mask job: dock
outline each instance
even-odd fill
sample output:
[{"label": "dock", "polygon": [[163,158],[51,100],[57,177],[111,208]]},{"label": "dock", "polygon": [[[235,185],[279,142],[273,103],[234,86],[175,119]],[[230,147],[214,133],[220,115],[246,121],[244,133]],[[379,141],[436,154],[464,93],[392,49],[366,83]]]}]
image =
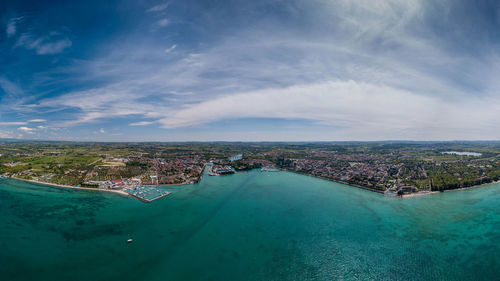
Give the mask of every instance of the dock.
[{"label": "dock", "polygon": [[149,203],[156,200],[171,194],[171,192],[164,190],[160,188],[154,187],[141,186],[137,186],[135,187],[131,187],[123,189],[123,191],[145,203]]},{"label": "dock", "polygon": [[261,172],[280,172],[280,169],[272,167],[266,166],[261,168]]}]

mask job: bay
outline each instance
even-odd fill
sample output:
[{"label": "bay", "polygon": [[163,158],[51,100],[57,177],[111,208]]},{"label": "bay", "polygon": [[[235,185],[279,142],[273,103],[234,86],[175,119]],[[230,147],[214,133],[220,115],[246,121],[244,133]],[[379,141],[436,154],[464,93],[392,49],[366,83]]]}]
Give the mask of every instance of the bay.
[{"label": "bay", "polygon": [[[254,170],[246,173],[217,177],[204,177],[199,184],[168,188],[174,193],[147,205],[133,198],[104,192],[75,190],[45,186],[9,179],[0,180],[0,280],[286,280],[495,280],[500,274],[500,184],[413,198],[398,199],[340,184],[288,172],[262,172]],[[125,243],[132,236],[133,243]]]}]

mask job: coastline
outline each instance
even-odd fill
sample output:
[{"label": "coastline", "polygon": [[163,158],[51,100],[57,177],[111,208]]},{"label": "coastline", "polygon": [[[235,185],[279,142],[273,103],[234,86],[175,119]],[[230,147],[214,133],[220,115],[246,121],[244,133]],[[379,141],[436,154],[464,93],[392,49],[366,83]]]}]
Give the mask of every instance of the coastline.
[{"label": "coastline", "polygon": [[324,180],[341,184],[362,189],[373,192],[381,194],[384,194],[384,191],[378,190],[373,189],[359,185],[352,184],[341,181],[331,179],[319,176],[312,175],[295,171],[285,169],[283,170],[298,174],[312,177]]},{"label": "coastline", "polygon": [[[43,182],[35,180],[30,180],[13,177],[7,177],[13,179],[48,186],[73,189],[83,190],[100,191],[109,192],[126,196],[131,196],[127,192],[120,190],[115,190],[94,188],[78,187],[74,186]],[[455,189],[451,189],[439,191],[420,191],[415,193],[405,194],[398,196],[393,197],[395,198],[409,198],[425,196],[433,194],[443,193],[444,192],[461,191],[500,183],[500,180],[487,183],[466,187],[459,188]],[[345,182],[331,179],[319,176],[312,175],[286,169],[281,169],[282,171],[286,171],[298,174],[312,177],[357,188],[381,194],[385,194],[385,192],[380,190],[376,190],[366,187],[359,185],[352,184]],[[191,183],[184,182],[179,184],[166,184],[160,185],[160,187],[177,186],[190,185]],[[197,183],[201,181],[205,167],[203,167],[202,173]],[[157,185],[143,185],[146,186],[158,187]],[[244,173],[249,171],[243,171]]]},{"label": "coastline", "polygon": [[[98,191],[109,192],[117,194],[124,196],[130,196],[135,197],[130,194],[122,190],[115,190],[95,188],[81,187],[72,186],[53,183],[49,183],[35,180],[31,180],[14,177],[5,177],[11,179],[33,183],[47,186],[63,188],[83,190]],[[184,183],[174,184],[165,184],[159,185],[164,187],[173,186],[179,186],[190,185],[193,183],[186,182],[182,182]],[[201,180],[204,174],[205,169],[208,164],[206,162],[203,166],[202,171],[199,178],[198,179],[194,184],[199,183]],[[158,185],[143,185],[145,186],[158,187]]]},{"label": "coastline", "polygon": [[[404,194],[400,196],[396,196],[393,198],[409,198],[425,196],[435,194],[446,192],[461,191],[491,185],[500,183],[500,180],[492,182],[476,185],[454,189],[450,189],[441,191],[421,191],[414,193],[408,194]],[[283,170],[302,175],[304,175],[325,180],[332,182],[343,184],[349,186],[358,188],[377,193],[381,194],[385,194],[385,191],[376,190],[361,186],[331,179],[319,176],[312,175],[291,170],[283,169]]]},{"label": "coastline", "polygon": [[437,191],[419,192],[410,194],[402,195],[401,198],[417,197],[422,196],[433,194],[436,194],[446,192],[461,191],[478,188],[490,185],[492,185],[500,183],[500,180],[496,181],[493,181],[489,183],[487,183],[465,187],[454,189],[449,189],[441,191]]},{"label": "coastline", "polygon": [[[140,186],[151,187],[163,187],[176,186],[180,186],[189,185],[192,183],[186,182],[182,182],[184,183],[172,184],[157,184],[159,185],[153,184],[146,184]],[[196,182],[192,184],[198,183]]]},{"label": "coastline", "polygon": [[488,183],[484,183],[479,185],[475,185],[467,187],[458,188],[456,189],[451,189],[445,190],[442,192],[447,192],[463,190],[471,189],[475,188],[482,187],[486,186],[500,183],[500,180],[496,181],[493,181]]},{"label": "coastline", "polygon": [[9,178],[21,181],[43,185],[55,187],[65,188],[83,190],[101,191],[105,192],[109,192],[122,195],[125,196],[129,196],[129,194],[121,190],[113,190],[105,189],[93,188],[79,187],[67,185],[43,182],[34,180],[30,180],[13,177],[9,177]]},{"label": "coastline", "polygon": [[422,192],[418,192],[409,194],[404,194],[400,196],[396,196],[395,198],[408,198],[417,197],[426,196],[431,194],[442,193],[439,191],[420,191]]}]

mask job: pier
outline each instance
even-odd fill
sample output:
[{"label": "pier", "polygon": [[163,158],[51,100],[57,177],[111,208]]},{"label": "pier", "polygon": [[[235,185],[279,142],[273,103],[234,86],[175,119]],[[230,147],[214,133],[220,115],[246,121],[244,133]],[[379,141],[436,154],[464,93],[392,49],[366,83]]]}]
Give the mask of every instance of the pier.
[{"label": "pier", "polygon": [[278,172],[281,170],[279,169],[274,167],[266,166],[261,168],[261,172]]},{"label": "pier", "polygon": [[123,189],[123,191],[145,203],[149,203],[153,201],[161,198],[170,194],[171,194],[171,192],[155,187],[139,186],[135,186],[137,187],[131,187]]}]

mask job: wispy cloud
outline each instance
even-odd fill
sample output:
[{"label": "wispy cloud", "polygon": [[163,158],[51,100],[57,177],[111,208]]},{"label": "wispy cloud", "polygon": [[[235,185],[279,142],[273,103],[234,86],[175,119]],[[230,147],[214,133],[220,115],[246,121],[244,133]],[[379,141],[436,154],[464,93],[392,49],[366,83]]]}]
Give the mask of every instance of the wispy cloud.
[{"label": "wispy cloud", "polygon": [[128,124],[131,126],[145,126],[154,124],[157,122],[151,121],[139,121],[141,122],[136,122]]},{"label": "wispy cloud", "polygon": [[146,11],[150,12],[159,12],[163,11],[168,8],[169,4],[167,3],[164,3],[160,4],[153,6]]},{"label": "wispy cloud", "polygon": [[7,26],[6,31],[7,37],[10,37],[16,34],[16,26],[14,22],[9,22]]},{"label": "wispy cloud", "polygon": [[26,133],[30,134],[34,134],[35,130],[36,129],[28,127],[22,126],[24,127],[19,127],[18,130],[23,132]]},{"label": "wispy cloud", "polygon": [[169,25],[169,20],[166,18],[164,18],[159,20],[158,19],[157,23],[159,27],[167,27],[165,26]]},{"label": "wispy cloud", "polygon": [[12,132],[6,131],[1,131],[0,129],[0,138],[13,138],[13,136]]},{"label": "wispy cloud", "polygon": [[44,119],[31,119],[33,120],[23,121],[0,121],[0,126],[13,126],[26,125],[30,123],[42,123],[47,121]]},{"label": "wispy cloud", "polygon": [[5,78],[0,76],[0,87],[6,94],[8,96],[12,98],[19,98],[22,94],[23,92],[20,87],[13,83],[9,80]]},{"label": "wispy cloud", "polygon": [[7,37],[11,37],[15,35],[17,32],[17,24],[22,21],[24,17],[14,17],[16,18],[11,18],[8,22],[6,28],[6,33]]},{"label": "wispy cloud", "polygon": [[[232,118],[284,118],[292,120],[308,120],[319,124],[344,127],[345,132],[340,133],[344,137],[363,138],[363,133],[370,132],[369,138],[385,139],[387,135],[417,139],[430,135],[446,138],[472,137],[477,131],[477,122],[481,123],[483,128],[494,132],[500,129],[499,125],[491,121],[500,118],[500,113],[495,110],[500,104],[500,99],[496,98],[472,103],[464,100],[443,104],[439,98],[421,95],[385,86],[347,81],[294,86],[283,89],[269,89],[220,97],[175,111],[170,115],[159,121],[165,128],[187,127]],[[500,135],[492,132],[488,137],[493,138]],[[464,135],[464,130],[471,133]]]},{"label": "wispy cloud", "polygon": [[175,43],[174,45],[173,45],[170,47],[166,49],[165,48],[165,53],[169,53],[175,50],[177,46]]},{"label": "wispy cloud", "polygon": [[26,122],[17,122],[14,121],[10,122],[0,122],[0,126],[14,126],[25,125],[28,123]]},{"label": "wispy cloud", "polygon": [[56,54],[61,52],[72,45],[72,42],[68,39],[64,39],[53,42],[45,42],[42,40],[38,39],[37,41],[33,42],[33,45],[36,50],[37,54],[43,55],[50,54]]},{"label": "wispy cloud", "polygon": [[42,55],[52,55],[57,54],[62,52],[66,49],[72,46],[72,41],[67,38],[56,39],[51,35],[46,36],[37,38],[33,38],[33,36],[29,33],[23,33],[19,38],[16,44],[17,47],[23,47],[30,50],[35,50],[37,54]]},{"label": "wispy cloud", "polygon": [[68,38],[58,31],[43,32],[37,31],[32,27],[37,25],[33,23],[28,25],[28,27],[24,26],[24,30],[19,30],[18,25],[20,22],[24,21],[25,17],[18,17],[9,19],[6,29],[7,37],[13,37],[18,34],[21,34],[17,38],[15,45],[15,47],[22,47],[31,50],[35,50],[36,53],[40,55],[51,55],[60,53],[72,45],[72,41]]},{"label": "wispy cloud", "polygon": [[[500,56],[491,36],[484,36],[482,44],[466,45],[469,30],[482,32],[471,19],[469,29],[455,28],[461,19],[450,14],[444,19],[436,14],[436,7],[459,5],[452,1],[424,1],[314,0],[310,1],[274,1],[272,8],[264,1],[250,2],[243,7],[221,7],[222,11],[190,10],[189,19],[171,12],[165,19],[168,3],[162,3],[149,8],[142,26],[127,36],[100,46],[102,50],[89,59],[77,60],[69,67],[62,68],[53,76],[70,73],[67,84],[78,84],[79,88],[63,87],[61,91],[24,105],[35,112],[61,112],[51,116],[50,125],[70,127],[91,124],[97,136],[100,121],[119,119],[132,127],[156,124],[168,130],[184,127],[195,128],[224,120],[248,118],[266,118],[296,120],[313,125],[335,128],[338,138],[360,138],[367,135],[377,138],[460,138],[479,135],[483,138],[500,138],[498,125],[491,121],[500,118],[497,113],[500,69]],[[64,35],[38,41],[40,37],[23,32],[19,38],[20,46],[45,54],[61,52],[72,44]],[[167,28],[158,28],[169,25],[169,18],[177,25]],[[277,6],[281,13],[272,13]],[[56,42],[67,39],[57,47]],[[46,50],[40,46],[50,43]]]},{"label": "wispy cloud", "polygon": [[[42,101],[39,106],[61,108],[78,108],[80,113],[77,120],[66,122],[67,126],[101,119],[128,116],[140,116],[144,118],[156,118],[156,121],[134,121],[130,126],[145,126],[157,121],[165,128],[188,127],[227,119],[244,118],[276,118],[308,120],[320,124],[343,127],[347,131],[366,131],[378,126],[380,138],[392,132],[400,132],[414,128],[433,125],[430,116],[435,116],[441,103],[446,104],[450,93],[454,93],[454,100],[464,95],[462,90],[448,81],[446,77],[419,69],[419,63],[412,60],[400,61],[390,53],[383,52],[379,54],[364,50],[364,42],[333,42],[322,39],[304,41],[285,33],[279,32],[270,36],[263,36],[260,31],[250,30],[243,34],[227,38],[203,52],[184,54],[175,61],[167,64],[158,56],[155,64],[146,65],[136,56],[132,60],[124,59],[114,68],[107,68],[109,72],[124,78],[130,75],[126,80],[92,90],[75,92],[60,97]],[[437,58],[446,65],[460,65],[460,61],[452,60],[436,46],[431,44],[417,44],[403,48],[424,55],[424,59],[438,63]],[[455,123],[468,105],[461,100],[446,107],[451,117],[444,119],[457,128],[461,124],[465,128],[467,123]],[[181,100],[168,93],[196,93],[191,95],[181,94]],[[110,65],[111,58],[103,58],[100,64]],[[155,52],[142,50],[149,60]],[[480,104],[489,107],[498,103],[489,101]],[[141,73],[145,67],[151,67],[149,72]],[[127,73],[132,68],[138,72]],[[175,44],[167,50],[174,49]]]}]

